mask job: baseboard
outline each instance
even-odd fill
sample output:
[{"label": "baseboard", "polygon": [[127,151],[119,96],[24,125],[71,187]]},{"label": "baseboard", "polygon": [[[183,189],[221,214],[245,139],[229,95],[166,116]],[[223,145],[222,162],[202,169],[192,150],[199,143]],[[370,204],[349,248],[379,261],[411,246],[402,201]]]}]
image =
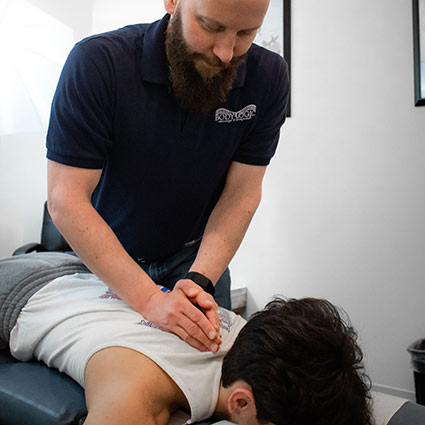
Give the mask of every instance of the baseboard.
[{"label": "baseboard", "polygon": [[241,314],[245,311],[247,303],[247,288],[245,287],[241,287],[239,288],[235,288],[231,290],[231,294],[232,310],[237,313]]},{"label": "baseboard", "polygon": [[413,391],[406,390],[388,386],[376,384],[372,384],[372,390],[378,392],[398,397],[406,399],[414,402],[416,401],[415,392]]}]

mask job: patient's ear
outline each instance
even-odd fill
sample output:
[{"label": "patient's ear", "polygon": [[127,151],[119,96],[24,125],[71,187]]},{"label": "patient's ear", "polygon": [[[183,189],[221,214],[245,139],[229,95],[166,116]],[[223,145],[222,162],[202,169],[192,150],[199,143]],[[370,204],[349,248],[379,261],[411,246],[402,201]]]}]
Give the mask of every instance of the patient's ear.
[{"label": "patient's ear", "polygon": [[239,416],[248,417],[256,417],[256,413],[255,400],[250,385],[244,382],[239,381],[233,385],[234,387],[228,399],[228,410],[231,417],[241,417]]}]

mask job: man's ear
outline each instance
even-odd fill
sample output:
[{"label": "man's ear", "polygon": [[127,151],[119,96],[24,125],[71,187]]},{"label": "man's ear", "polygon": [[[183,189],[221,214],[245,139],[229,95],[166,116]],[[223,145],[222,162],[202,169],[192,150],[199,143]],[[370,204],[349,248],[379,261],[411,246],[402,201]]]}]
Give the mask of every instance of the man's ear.
[{"label": "man's ear", "polygon": [[172,15],[176,12],[175,11],[177,4],[178,1],[176,0],[164,0],[164,6],[168,14]]},{"label": "man's ear", "polygon": [[235,415],[239,416],[240,415],[246,416],[245,415],[256,417],[256,410],[254,397],[249,385],[246,386],[250,388],[239,387],[235,388],[230,395],[228,399],[228,409],[231,416]]}]

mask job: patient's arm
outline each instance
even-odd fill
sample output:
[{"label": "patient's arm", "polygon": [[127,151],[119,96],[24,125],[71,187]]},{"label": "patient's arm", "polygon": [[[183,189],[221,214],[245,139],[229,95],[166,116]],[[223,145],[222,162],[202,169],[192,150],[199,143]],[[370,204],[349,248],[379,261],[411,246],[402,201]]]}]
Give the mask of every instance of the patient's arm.
[{"label": "patient's arm", "polygon": [[188,403],[183,393],[171,378],[155,363],[147,357],[131,349],[120,347],[109,347],[98,352],[92,356],[87,365],[85,372],[85,389],[88,413],[85,425],[141,425],[167,425],[171,414],[179,408],[188,408]]}]

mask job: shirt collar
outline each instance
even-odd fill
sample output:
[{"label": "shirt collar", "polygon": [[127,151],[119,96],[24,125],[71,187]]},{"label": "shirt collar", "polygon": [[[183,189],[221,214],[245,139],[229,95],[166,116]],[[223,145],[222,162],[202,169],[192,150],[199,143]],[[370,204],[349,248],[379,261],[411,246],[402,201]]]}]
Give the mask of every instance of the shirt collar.
[{"label": "shirt collar", "polygon": [[170,15],[167,14],[160,20],[150,24],[144,36],[143,43],[143,48],[141,68],[142,79],[149,82],[169,85],[168,70],[165,48],[165,35]]},{"label": "shirt collar", "polygon": [[[142,79],[145,81],[155,83],[167,85],[169,84],[168,70],[165,47],[165,36],[170,16],[168,13],[162,19],[151,24],[149,26],[144,36],[143,43],[143,48],[141,68]],[[245,84],[246,70],[246,62],[239,67],[238,75],[234,83],[233,88],[241,87]]]}]

